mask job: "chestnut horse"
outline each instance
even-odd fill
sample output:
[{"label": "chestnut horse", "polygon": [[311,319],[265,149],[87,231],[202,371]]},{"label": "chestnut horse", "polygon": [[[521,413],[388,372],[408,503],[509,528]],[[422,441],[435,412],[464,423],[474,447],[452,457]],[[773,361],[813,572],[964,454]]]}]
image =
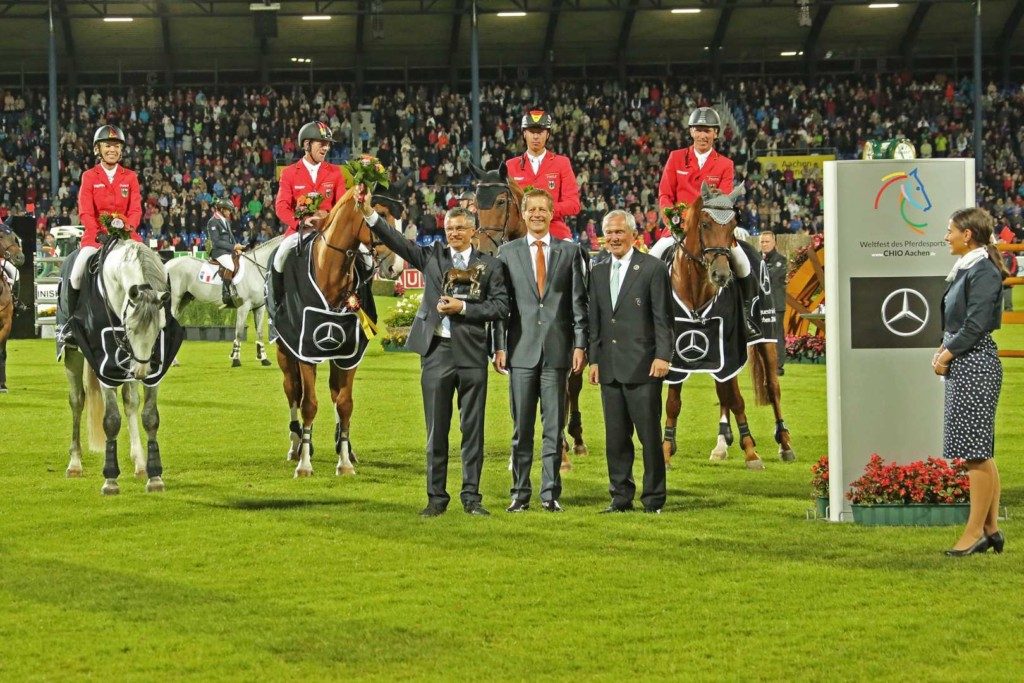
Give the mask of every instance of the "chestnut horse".
[{"label": "chestnut horse", "polygon": [[8,262],[15,267],[20,267],[26,261],[18,238],[12,230],[0,224],[0,393],[6,393],[6,345],[12,329],[15,307],[13,288],[7,283],[1,267]]},{"label": "chestnut horse", "polygon": [[[355,189],[349,189],[324,219],[310,246],[315,280],[332,310],[338,310],[354,292],[358,281],[355,269],[360,243],[373,250],[375,242],[355,203]],[[318,407],[316,392],[316,364],[302,361],[293,356],[283,343],[277,343],[278,364],[283,373],[283,386],[291,413],[291,441],[287,458],[298,462],[294,474],[295,478],[312,476],[313,471],[310,460],[312,452],[311,438],[312,426]],[[349,433],[353,408],[353,386],[357,368],[341,369],[334,362],[328,361],[330,390],[336,414],[335,449],[338,456],[336,475],[355,475],[355,455],[351,448]],[[372,202],[378,213],[393,225],[394,221],[389,205],[374,196]],[[297,430],[299,413],[301,413],[301,428]]]},{"label": "chestnut horse", "polygon": [[[523,237],[527,232],[527,227],[521,211],[521,204],[524,191],[513,178],[508,178],[506,165],[502,164],[498,171],[484,171],[476,167],[472,169],[476,178],[475,187],[477,197],[478,215],[477,248],[485,253],[495,256],[499,247],[506,242]],[[583,373],[576,375],[569,373],[566,391],[566,414],[568,418],[567,431],[574,441],[573,452],[577,455],[586,455],[588,450],[584,441],[579,399],[583,384]],[[571,470],[571,464],[568,454],[568,443],[563,439],[562,470]]]},{"label": "chestnut horse", "polygon": [[[676,247],[671,268],[671,283],[676,296],[692,311],[700,310],[734,279],[729,260],[730,249],[737,244],[734,232],[736,225],[735,214],[729,209],[744,192],[742,185],[728,196],[704,185],[701,194],[688,211],[682,235],[676,234]],[[774,342],[753,344],[747,347],[757,405],[763,405],[772,402],[776,418],[776,440],[780,445],[780,458],[785,461],[796,459],[790,447],[790,436],[781,415],[779,383],[777,373],[777,348]],[[763,463],[756,450],[756,444],[750,433],[737,377],[733,377],[727,381],[715,383],[720,406],[720,425],[718,442],[710,457],[714,461],[727,458],[727,447],[733,440],[729,419],[730,411],[736,420],[747,468],[754,470],[763,470]],[[670,465],[675,449],[675,430],[681,407],[681,383],[669,385],[666,403],[666,423],[664,449],[665,464]],[[720,218],[732,214],[727,222],[718,222],[712,212]],[[710,201],[716,208],[705,208],[705,204]]]}]

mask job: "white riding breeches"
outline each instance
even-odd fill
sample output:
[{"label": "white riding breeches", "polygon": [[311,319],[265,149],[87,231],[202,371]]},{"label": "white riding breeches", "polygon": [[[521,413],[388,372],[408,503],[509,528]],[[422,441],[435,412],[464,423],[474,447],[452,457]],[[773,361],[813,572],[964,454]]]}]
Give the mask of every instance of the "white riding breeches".
[{"label": "white riding breeches", "polygon": [[292,250],[298,245],[301,234],[297,232],[285,237],[280,244],[275,254],[273,265],[273,270],[279,273],[283,273],[283,267]]},{"label": "white riding breeches", "polygon": [[99,251],[97,247],[85,246],[80,248],[79,253],[73,267],[70,277],[70,283],[72,288],[80,291],[82,279],[84,275],[86,266],[89,259],[92,255]]},{"label": "white riding breeches", "polygon": [[731,255],[730,260],[733,271],[737,278],[746,278],[751,272],[751,265],[745,253],[739,245],[731,247]]},{"label": "white riding breeches", "polygon": [[233,271],[234,269],[233,257],[232,254],[222,254],[214,259],[222,266],[229,271]]},{"label": "white riding breeches", "polygon": [[20,277],[19,270],[8,260],[4,259],[0,259],[0,264],[3,274],[9,282],[13,283],[18,281]]},{"label": "white riding breeches", "polygon": [[670,235],[659,239],[652,247],[649,252],[649,254],[659,259],[661,259],[665,251],[675,243],[675,239]]}]

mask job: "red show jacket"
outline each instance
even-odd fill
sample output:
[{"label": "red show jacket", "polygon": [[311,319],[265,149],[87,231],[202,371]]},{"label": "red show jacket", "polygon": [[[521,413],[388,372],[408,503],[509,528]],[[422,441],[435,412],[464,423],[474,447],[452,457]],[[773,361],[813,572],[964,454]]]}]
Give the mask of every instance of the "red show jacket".
[{"label": "red show jacket", "polygon": [[577,215],[580,210],[579,191],[570,160],[566,157],[547,150],[535,175],[527,153],[505,161],[509,177],[514,178],[520,186],[530,186],[550,192],[554,200],[554,211],[549,233],[556,239],[570,240],[573,235],[563,219]]},{"label": "red show jacket", "polygon": [[659,186],[659,208],[663,209],[682,202],[692,204],[699,195],[702,182],[707,182],[709,186],[714,187],[725,193],[733,191],[734,173],[734,165],[730,159],[713,150],[702,168],[699,167],[696,153],[692,146],[675,150],[670,153],[664,169]]},{"label": "red show jacket", "polygon": [[135,232],[142,218],[141,196],[138,178],[135,172],[117,165],[112,183],[100,163],[82,174],[78,198],[78,209],[81,222],[85,229],[81,242],[81,246],[100,248],[98,236],[108,231],[99,223],[99,218],[102,213],[117,213],[123,216],[130,230],[132,239],[141,242],[141,237]]},{"label": "red show jacket", "polygon": [[278,218],[286,227],[285,236],[296,232],[298,224],[294,211],[296,199],[312,191],[316,191],[323,195],[320,210],[329,211],[334,203],[346,190],[344,178],[339,167],[323,161],[317,173],[317,182],[313,182],[305,165],[301,160],[285,168],[281,175],[279,188],[275,203],[275,210]]}]

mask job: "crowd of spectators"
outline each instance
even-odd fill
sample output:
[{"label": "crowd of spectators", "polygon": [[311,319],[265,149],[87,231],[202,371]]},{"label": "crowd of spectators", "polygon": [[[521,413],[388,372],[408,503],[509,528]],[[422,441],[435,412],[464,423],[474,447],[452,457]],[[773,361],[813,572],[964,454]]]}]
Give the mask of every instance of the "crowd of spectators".
[{"label": "crowd of spectators", "polygon": [[[80,90],[64,93],[58,103],[60,172],[58,193],[51,198],[46,94],[36,90],[0,92],[0,220],[10,213],[33,213],[41,233],[55,225],[77,223],[76,200],[80,173],[94,163],[91,134],[103,122],[123,126],[129,141],[124,163],[139,173],[145,201],[142,234],[182,250],[201,243],[212,197],[226,196],[239,207],[240,227],[248,241],[263,241],[280,230],[273,213],[276,167],[297,159],[294,137],[302,123],[316,118],[330,123],[337,139],[330,161],[343,162],[354,150],[373,152],[392,170],[395,189],[408,206],[407,232],[428,239],[440,234],[441,217],[472,180],[470,98],[446,86],[371,87],[357,103],[344,87],[210,89]],[[664,161],[670,150],[690,144],[684,123],[693,107],[716,103],[726,118],[718,149],[735,161],[737,177],[749,189],[738,219],[752,234],[762,230],[814,233],[822,228],[821,180],[814,172],[802,178],[790,171],[763,170],[764,156],[829,152],[841,159],[858,157],[863,140],[906,137],[914,141],[921,157],[972,156],[972,83],[939,76],[917,80],[901,75],[831,78],[814,85],[787,79],[730,80],[716,90],[708,83],[665,81],[558,83],[547,89],[528,85],[492,85],[481,88],[482,167],[523,152],[519,123],[523,111],[537,105],[552,112],[556,125],[550,146],[571,158],[579,183],[582,211],[569,225],[578,236],[597,235],[601,216],[614,207],[633,211],[649,242],[658,233],[657,186]],[[985,161],[978,187],[979,203],[1020,236],[1024,206],[1024,91],[988,85],[983,96]]]}]

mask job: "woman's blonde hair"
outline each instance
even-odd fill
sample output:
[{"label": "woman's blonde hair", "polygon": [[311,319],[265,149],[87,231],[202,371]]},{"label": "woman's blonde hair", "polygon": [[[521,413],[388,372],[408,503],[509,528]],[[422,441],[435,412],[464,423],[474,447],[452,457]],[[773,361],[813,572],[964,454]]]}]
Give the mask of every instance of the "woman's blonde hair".
[{"label": "woman's blonde hair", "polygon": [[991,215],[985,210],[977,207],[969,207],[957,211],[953,213],[950,220],[959,231],[970,231],[972,241],[976,247],[985,247],[989,258],[1001,273],[1002,278],[1008,277],[1009,273],[1002,258],[995,245],[994,230],[995,222]]}]

